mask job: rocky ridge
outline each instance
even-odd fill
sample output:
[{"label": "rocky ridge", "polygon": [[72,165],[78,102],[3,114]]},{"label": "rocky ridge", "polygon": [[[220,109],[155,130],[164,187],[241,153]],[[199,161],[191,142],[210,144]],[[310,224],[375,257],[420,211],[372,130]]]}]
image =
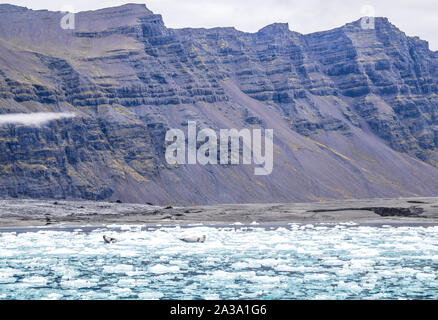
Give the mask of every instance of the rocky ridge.
[{"label": "rocky ridge", "polygon": [[[255,33],[245,33],[232,28],[194,29],[168,29],[161,16],[153,13],[144,6],[133,4],[75,14],[75,30],[64,30],[58,24],[65,13],[33,10],[2,4],[0,10],[0,114],[23,112],[72,112],[76,117],[54,121],[38,127],[18,124],[0,125],[0,197],[117,200],[144,203],[204,204],[246,202],[281,202],[370,197],[432,196],[438,193],[438,116],[438,55],[430,50],[426,41],[407,36],[385,18],[375,18],[375,29],[362,30],[359,20],[332,30],[304,35],[289,30],[289,25],[278,23],[269,25]],[[274,172],[268,176],[254,176],[252,165],[213,166],[173,166],[166,163],[164,157],[164,135],[168,128],[185,128],[189,120],[195,120],[200,128],[274,128]]]}]

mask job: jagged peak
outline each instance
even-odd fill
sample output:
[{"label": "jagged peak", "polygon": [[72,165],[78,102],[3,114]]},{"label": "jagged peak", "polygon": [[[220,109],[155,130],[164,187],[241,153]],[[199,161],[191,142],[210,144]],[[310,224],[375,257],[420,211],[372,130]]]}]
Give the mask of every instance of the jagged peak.
[{"label": "jagged peak", "polygon": [[153,12],[147,8],[145,4],[130,3],[122,5],[117,6],[102,8],[102,9],[83,11],[79,12],[79,14],[99,14],[104,13],[119,12],[123,11],[124,12],[128,12],[142,14],[152,14]]},{"label": "jagged peak", "polygon": [[[147,13],[151,14],[153,12],[147,8],[145,4],[135,3],[129,3],[117,6],[109,7],[93,10],[88,10],[77,12],[79,14],[85,14],[110,12],[123,11],[127,11],[141,13]],[[40,12],[61,12],[59,11],[53,11],[45,9],[39,10],[35,10],[22,6],[12,4],[4,3],[0,3],[0,13],[5,12],[5,13],[12,12],[23,12],[27,11]]]},{"label": "jagged peak", "polygon": [[244,33],[246,33],[238,30],[234,27],[221,27],[203,28],[189,27],[186,27],[182,28],[169,28],[169,30],[171,30],[184,34],[194,33],[197,34],[208,34],[206,33],[213,34],[227,34]]},{"label": "jagged peak", "polygon": [[[374,29],[382,31],[387,32],[396,36],[404,38],[411,42],[416,44],[419,48],[421,46],[424,50],[429,50],[429,43],[417,36],[409,36],[403,31],[398,27],[392,23],[390,21],[387,17],[374,17]],[[342,27],[349,32],[360,32],[362,28],[361,27],[363,17],[360,19],[355,21],[347,24]]]},{"label": "jagged peak", "polygon": [[102,31],[107,29],[139,24],[139,22],[147,17],[155,16],[161,20],[161,16],[152,14],[154,13],[148,9],[145,4],[137,4],[132,3],[128,4],[90,11],[84,11],[77,13],[77,25],[78,31]]},{"label": "jagged peak", "polygon": [[[35,11],[26,7],[20,6],[15,5],[6,3],[2,3],[1,5],[0,3],[0,14],[3,13],[13,13],[31,11]],[[43,11],[47,12],[49,10],[34,10],[37,11]]]},{"label": "jagged peak", "polygon": [[[357,32],[368,31],[373,28],[363,28],[363,23],[364,23],[363,19],[370,18],[374,19],[374,24],[373,29],[386,29],[391,30],[395,32],[404,34],[399,28],[391,23],[387,17],[362,17],[357,20],[347,23],[338,27],[329,29],[305,34],[306,37],[311,37],[329,33],[338,32]],[[365,20],[366,25],[371,22]]]},{"label": "jagged peak", "polygon": [[[385,27],[392,28],[398,30],[399,30],[397,26],[393,25],[387,17],[371,17],[366,16],[359,18],[359,19],[349,23],[347,23],[343,26],[341,28],[357,27],[361,26],[364,21],[364,19],[372,19],[374,20],[374,27],[379,28]],[[369,20],[365,20],[367,23],[368,21]]]},{"label": "jagged peak", "polygon": [[[43,37],[55,39],[65,37],[66,31],[60,27],[58,28],[52,26],[58,25],[66,13],[60,11],[34,10],[9,4],[1,4],[0,7],[0,35],[6,38],[15,37],[22,37],[37,41],[37,37]],[[74,32],[78,33],[83,32],[100,32],[121,27],[137,25],[145,19],[149,19],[153,17],[161,20],[161,16],[155,15],[143,4],[128,3],[128,4],[95,10],[76,12],[74,20],[75,24]],[[24,26],[17,29],[16,25]]]},{"label": "jagged peak", "polygon": [[271,24],[266,26],[259,30],[258,33],[279,33],[290,32],[289,25],[288,23],[273,23]]}]

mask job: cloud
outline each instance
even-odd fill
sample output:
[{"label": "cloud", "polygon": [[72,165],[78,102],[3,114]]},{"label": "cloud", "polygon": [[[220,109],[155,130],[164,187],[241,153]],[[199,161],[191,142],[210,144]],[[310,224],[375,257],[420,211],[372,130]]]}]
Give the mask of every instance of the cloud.
[{"label": "cloud", "polygon": [[63,113],[41,112],[38,113],[20,113],[4,114],[0,114],[0,125],[9,124],[21,124],[31,126],[39,126],[48,122],[65,118],[71,118],[76,116],[71,113]]}]

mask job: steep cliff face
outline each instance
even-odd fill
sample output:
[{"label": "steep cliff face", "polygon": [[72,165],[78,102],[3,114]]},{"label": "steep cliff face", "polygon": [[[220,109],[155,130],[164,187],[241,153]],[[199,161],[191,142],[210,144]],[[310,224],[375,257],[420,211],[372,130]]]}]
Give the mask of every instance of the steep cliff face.
[{"label": "steep cliff face", "polygon": [[[75,30],[65,30],[60,27],[62,12],[34,11],[10,5],[0,5],[0,113],[71,112],[76,116],[36,126],[14,123],[0,124],[0,197],[119,199],[124,201],[187,204],[192,203],[305,201],[336,198],[364,197],[429,196],[438,194],[438,86],[438,55],[428,49],[427,42],[407,36],[384,18],[376,18],[375,29],[363,30],[358,21],[333,30],[305,35],[290,31],[287,24],[272,24],[253,34],[241,32],[233,28],[195,29],[167,29],[160,15],[151,12],[143,5],[129,5],[75,14]],[[200,128],[274,128],[274,170],[269,176],[254,176],[252,165],[168,165],[165,160],[165,133],[168,128],[186,129],[188,120],[196,121]]]}]

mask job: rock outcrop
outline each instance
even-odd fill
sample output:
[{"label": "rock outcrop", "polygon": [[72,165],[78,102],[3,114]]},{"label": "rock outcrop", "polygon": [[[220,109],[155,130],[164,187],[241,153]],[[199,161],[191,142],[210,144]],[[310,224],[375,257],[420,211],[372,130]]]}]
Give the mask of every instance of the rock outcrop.
[{"label": "rock outcrop", "polygon": [[[0,197],[43,198],[120,199],[124,202],[186,204],[306,201],[341,198],[417,196],[435,196],[438,192],[438,53],[429,50],[427,42],[406,35],[384,18],[375,18],[375,29],[361,29],[360,20],[333,30],[304,35],[289,30],[288,24],[272,24],[254,33],[245,33],[232,28],[194,29],[168,29],[161,16],[153,13],[143,5],[133,4],[75,14],[75,30],[61,29],[60,22],[65,13],[33,10],[2,4],[0,8],[0,113],[71,112],[76,117],[57,120],[37,127],[16,123],[0,124]],[[189,120],[195,120],[199,127],[220,128],[274,128],[274,170],[270,176],[255,176],[251,165],[203,166],[197,165],[175,166],[166,163],[164,137],[168,128],[185,129]]]}]

